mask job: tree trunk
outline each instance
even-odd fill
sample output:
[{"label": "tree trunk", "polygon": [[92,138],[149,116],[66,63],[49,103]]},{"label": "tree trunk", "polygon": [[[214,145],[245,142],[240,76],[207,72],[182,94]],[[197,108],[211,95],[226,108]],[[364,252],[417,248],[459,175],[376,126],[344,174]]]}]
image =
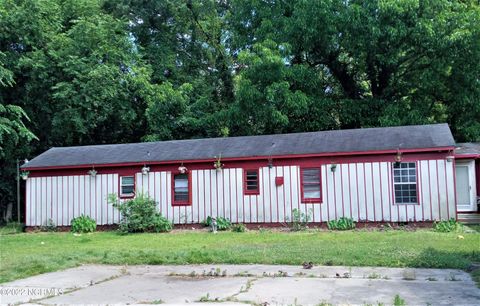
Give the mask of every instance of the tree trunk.
[{"label": "tree trunk", "polygon": [[9,202],[7,205],[7,208],[4,213],[3,218],[4,223],[9,222],[12,220],[12,217],[13,203]]}]

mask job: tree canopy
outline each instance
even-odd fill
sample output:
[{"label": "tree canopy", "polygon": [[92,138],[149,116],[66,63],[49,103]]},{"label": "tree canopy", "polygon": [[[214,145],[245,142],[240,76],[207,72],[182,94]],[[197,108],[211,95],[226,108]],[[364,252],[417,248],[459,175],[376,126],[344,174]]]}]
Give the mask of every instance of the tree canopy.
[{"label": "tree canopy", "polygon": [[34,156],[53,146],[78,145],[261,134],[447,122],[458,141],[480,141],[480,4],[474,0],[334,0],[319,1],[297,0],[167,0],[163,1],[101,0],[0,0],[0,165],[2,169],[0,210],[14,200],[15,160]]}]

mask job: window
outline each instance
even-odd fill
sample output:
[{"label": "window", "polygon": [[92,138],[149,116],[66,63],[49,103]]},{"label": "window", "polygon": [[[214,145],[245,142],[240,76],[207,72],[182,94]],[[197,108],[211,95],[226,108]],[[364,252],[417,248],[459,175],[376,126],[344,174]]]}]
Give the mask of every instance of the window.
[{"label": "window", "polygon": [[259,194],[259,170],[257,169],[245,169],[244,172],[244,193],[247,194],[251,194],[256,195],[254,194]]},{"label": "window", "polygon": [[395,201],[396,204],[418,204],[417,193],[417,185],[416,162],[403,162],[401,163],[394,163],[393,168],[394,191]]},{"label": "window", "polygon": [[184,174],[180,173],[178,174],[172,174],[173,178],[172,186],[173,192],[173,198],[172,205],[191,205],[191,198],[190,181],[190,177],[188,173]]},{"label": "window", "polygon": [[120,193],[120,197],[124,198],[127,197],[133,197],[135,193],[134,194],[135,186],[135,181],[134,176],[121,176],[120,179],[120,189],[121,187]]},{"label": "window", "polygon": [[306,203],[310,203],[315,202],[321,203],[321,168],[301,168],[301,192],[302,202]]}]

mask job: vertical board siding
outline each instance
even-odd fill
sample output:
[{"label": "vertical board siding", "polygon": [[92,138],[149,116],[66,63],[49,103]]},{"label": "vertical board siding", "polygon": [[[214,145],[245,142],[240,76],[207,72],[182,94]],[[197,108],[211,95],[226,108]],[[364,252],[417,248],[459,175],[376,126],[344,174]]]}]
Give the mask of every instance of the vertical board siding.
[{"label": "vertical board siding", "polygon": [[[331,164],[320,165],[322,183],[321,190],[323,203],[301,203],[300,184],[300,166],[289,166],[263,167],[259,168],[259,181],[260,195],[244,195],[243,168],[228,168],[218,172],[214,169],[191,170],[192,194],[192,206],[172,206],[171,181],[171,172],[166,171],[135,174],[136,194],[143,192],[155,200],[160,213],[176,224],[200,223],[209,216],[219,216],[228,218],[235,223],[283,223],[292,221],[292,213],[294,209],[310,215],[312,222],[324,222],[342,217],[350,217],[357,221],[394,222],[429,221],[452,218],[456,216],[454,184],[454,163],[443,160],[422,160],[417,163],[418,204],[405,205],[394,203],[393,166],[391,162],[364,162],[338,164],[335,171],[331,171]],[[26,185],[26,226],[43,226],[51,219],[55,225],[69,226],[72,218],[85,214],[94,218],[99,225],[114,224],[119,222],[121,218],[120,214],[108,201],[109,194],[119,194],[119,174],[99,174],[95,177],[84,175],[27,178]],[[277,186],[275,182],[275,177],[283,177],[284,184]]]}]

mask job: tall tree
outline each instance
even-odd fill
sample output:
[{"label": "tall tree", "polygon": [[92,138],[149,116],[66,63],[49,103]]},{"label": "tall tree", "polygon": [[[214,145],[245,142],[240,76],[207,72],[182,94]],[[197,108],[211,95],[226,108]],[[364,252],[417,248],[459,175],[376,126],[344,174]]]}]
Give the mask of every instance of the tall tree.
[{"label": "tall tree", "polygon": [[[156,139],[168,138],[218,136],[223,132],[228,125],[225,114],[233,100],[233,77],[231,67],[230,57],[223,42],[226,33],[224,23],[229,7],[225,2],[212,0],[198,1],[169,0],[165,1],[122,1],[113,0],[105,2],[105,10],[112,11],[117,17],[128,18],[131,32],[146,59],[153,69],[152,81],[168,92],[176,89],[181,96],[186,92],[179,87],[189,84],[192,88],[189,92],[188,97],[184,97],[186,103],[184,109],[175,111],[179,116],[171,119],[175,121],[180,120],[182,124],[176,124],[174,130],[157,135]],[[160,112],[169,112],[170,105],[155,102],[155,108],[166,108]],[[157,122],[151,122],[150,135],[156,128]]]},{"label": "tall tree", "polygon": [[[479,75],[479,24],[480,9],[477,1],[424,0],[350,1],[337,0],[323,1],[283,1],[267,2],[252,0],[248,1],[233,1],[229,23],[234,33],[230,42],[232,50],[251,49],[256,43],[266,40],[272,40],[292,46],[290,54],[284,57],[286,66],[306,65],[318,74],[319,79],[327,85],[326,96],[333,98],[340,107],[328,115],[336,117],[338,121],[338,128],[441,122],[449,121],[458,140],[479,139],[478,101]],[[320,99],[319,104],[330,100]]]},{"label": "tall tree", "polygon": [[[15,168],[15,159],[37,154],[53,146],[59,146],[139,141],[143,137],[146,124],[144,115],[149,89],[151,70],[144,64],[140,54],[128,32],[128,23],[103,12],[100,0],[63,0],[21,1],[5,0],[0,3],[0,51],[4,53],[3,60],[4,68],[11,73],[11,80],[14,86],[3,87],[0,93],[0,101],[16,105],[2,108],[1,112],[18,118],[26,114],[32,120],[25,125],[39,138],[39,142],[32,142],[31,146],[24,145],[23,150],[10,146],[9,158],[2,161],[2,168],[10,174]],[[14,180],[5,178],[10,192],[1,200],[2,204],[14,201]],[[26,113],[20,112],[20,106]]]}]

